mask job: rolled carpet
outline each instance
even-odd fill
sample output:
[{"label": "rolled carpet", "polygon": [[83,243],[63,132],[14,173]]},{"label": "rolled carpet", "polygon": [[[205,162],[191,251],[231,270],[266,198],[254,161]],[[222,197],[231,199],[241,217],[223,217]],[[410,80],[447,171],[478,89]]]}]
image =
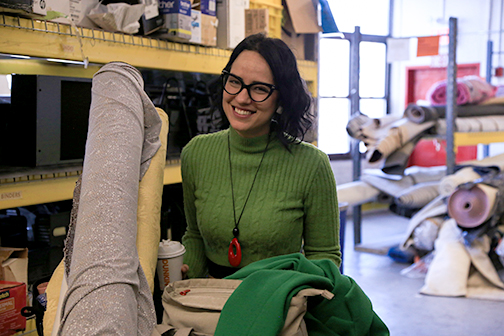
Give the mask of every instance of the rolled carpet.
[{"label": "rolled carpet", "polygon": [[[456,83],[456,105],[473,104],[477,104],[487,99],[495,96],[496,87],[476,76],[466,76],[462,78],[457,78]],[[433,106],[442,105],[446,105],[447,91],[447,80],[443,80],[433,84],[427,93],[427,98]]]},{"label": "rolled carpet", "polygon": [[395,199],[395,203],[399,205],[407,208],[414,209],[422,208],[439,195],[439,182],[426,182],[417,184],[405,190]]},{"label": "rolled carpet", "polygon": [[64,259],[69,263],[68,278],[68,289],[62,302],[62,318],[58,335],[150,335],[156,324],[156,318],[153,300],[149,285],[140,263],[136,246],[137,230],[137,211],[139,192],[139,181],[146,171],[152,158],[160,146],[159,134],[161,127],[161,121],[157,111],[143,89],[143,81],[139,71],[126,63],[114,62],[102,67],[93,77],[92,100],[78,211],[73,233],[68,236]]},{"label": "rolled carpet", "polygon": [[[404,117],[413,122],[418,123],[423,123],[429,121],[446,118],[446,106],[424,106],[413,104],[409,104],[404,112]],[[497,104],[493,105],[471,105],[457,106],[457,117],[470,117],[493,116],[491,115],[500,116],[504,114],[504,104]]]},{"label": "rolled carpet", "polygon": [[460,185],[469,182],[471,182],[482,177],[471,167],[465,167],[460,169],[453,174],[444,177],[440,182],[439,187],[439,191],[440,195],[447,196],[451,195],[456,189]]},{"label": "rolled carpet", "polygon": [[486,222],[493,214],[498,195],[498,188],[493,187],[482,183],[478,183],[470,188],[459,188],[448,198],[448,213],[457,223],[461,228],[474,228]]},{"label": "rolled carpet", "polygon": [[364,204],[375,200],[378,196],[380,194],[380,190],[367,183],[363,181],[355,181],[353,182],[345,183],[337,186],[337,194],[339,203],[343,203],[345,202],[352,206]]},{"label": "rolled carpet", "polygon": [[377,143],[376,147],[368,154],[368,162],[375,162],[387,157],[397,150],[403,147],[407,143],[426,131],[435,125],[434,121],[427,122],[420,124],[414,123],[405,118],[403,118],[394,123],[393,125],[388,131],[387,135]]}]

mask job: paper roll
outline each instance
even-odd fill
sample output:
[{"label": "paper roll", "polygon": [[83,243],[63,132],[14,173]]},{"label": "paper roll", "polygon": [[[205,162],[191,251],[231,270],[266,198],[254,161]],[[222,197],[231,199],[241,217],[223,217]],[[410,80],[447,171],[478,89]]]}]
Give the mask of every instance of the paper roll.
[{"label": "paper roll", "polygon": [[481,177],[478,173],[476,173],[472,167],[466,167],[459,170],[455,173],[447,176],[441,179],[439,186],[439,191],[440,195],[447,196],[451,195],[456,189],[460,185],[469,182],[471,182]]},{"label": "paper roll", "polygon": [[448,198],[448,213],[451,218],[455,219],[459,226],[465,228],[474,228],[486,222],[493,215],[493,208],[497,197],[498,189],[484,184],[479,183],[469,189],[459,188]]}]

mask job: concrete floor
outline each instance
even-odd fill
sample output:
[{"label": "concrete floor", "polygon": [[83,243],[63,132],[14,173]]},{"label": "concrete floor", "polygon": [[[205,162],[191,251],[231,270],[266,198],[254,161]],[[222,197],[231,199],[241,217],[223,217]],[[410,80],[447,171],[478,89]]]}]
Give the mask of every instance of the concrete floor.
[{"label": "concrete floor", "polygon": [[[421,295],[419,291],[424,282],[423,278],[409,278],[400,274],[400,271],[410,265],[396,262],[388,256],[354,250],[352,216],[347,216],[344,255],[344,268],[343,273],[353,278],[370,298],[375,311],[389,328],[391,336],[471,336],[504,335],[504,301],[495,301]],[[408,219],[385,210],[363,215],[362,228],[362,246],[394,246],[394,241],[398,244],[408,225]]]}]

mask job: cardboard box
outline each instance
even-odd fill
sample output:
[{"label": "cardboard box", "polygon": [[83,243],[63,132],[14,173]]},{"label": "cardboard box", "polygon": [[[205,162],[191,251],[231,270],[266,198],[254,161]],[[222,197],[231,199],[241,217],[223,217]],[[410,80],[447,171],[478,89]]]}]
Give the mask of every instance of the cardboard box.
[{"label": "cardboard box", "polygon": [[201,14],[201,45],[213,47],[217,46],[217,29],[219,21],[215,16],[205,15],[207,14]]},{"label": "cardboard box", "polygon": [[191,38],[188,42],[196,44],[201,44],[201,32],[202,29],[201,24],[201,11],[192,9],[191,12]]},{"label": "cardboard box", "polygon": [[159,0],[160,13],[164,16],[164,26],[158,30],[156,36],[160,38],[164,38],[175,41],[184,42],[188,42],[191,37],[191,2],[188,0]]},{"label": "cardboard box", "polygon": [[52,22],[56,22],[66,24],[71,24],[70,20],[72,20],[77,26],[87,28],[99,28],[96,24],[91,21],[87,16],[92,8],[93,8],[98,4],[99,0],[45,0],[47,13],[45,19]]},{"label": "cardboard box", "polygon": [[201,13],[207,15],[212,16],[216,16],[216,0],[201,0],[199,1],[200,5],[200,9]]},{"label": "cardboard box", "polygon": [[7,281],[0,281],[0,336],[8,336],[13,335],[17,332],[26,329],[26,318],[21,315],[21,309],[26,306],[26,284],[24,283]]},{"label": "cardboard box", "polygon": [[144,35],[148,35],[160,29],[164,24],[164,16],[160,13],[159,8],[159,0],[139,0],[139,4],[140,3],[145,5],[145,10],[140,21],[141,25],[140,34]]},{"label": "cardboard box", "polygon": [[245,36],[249,36],[258,33],[262,33],[269,34],[269,12],[267,8],[262,8],[260,9],[245,9]]},{"label": "cardboard box", "polygon": [[0,261],[1,265],[0,272],[0,280],[17,282],[28,283],[28,248],[14,248],[0,247]]},{"label": "cardboard box", "polygon": [[287,18],[286,16],[281,35],[281,39],[291,48],[297,59],[307,60],[311,60],[315,61],[315,55],[314,51],[316,40],[316,34],[322,31],[321,27],[318,24],[317,16],[315,8],[311,0],[286,0]]},{"label": "cardboard box", "polygon": [[217,29],[217,47],[224,49],[234,49],[238,43],[244,39],[245,35],[245,16],[246,0],[225,0],[217,3],[217,18],[219,22]]},{"label": "cardboard box", "polygon": [[42,0],[0,0],[0,6],[2,12],[8,12],[15,13],[32,17],[39,18],[47,14],[46,7],[46,1]]}]

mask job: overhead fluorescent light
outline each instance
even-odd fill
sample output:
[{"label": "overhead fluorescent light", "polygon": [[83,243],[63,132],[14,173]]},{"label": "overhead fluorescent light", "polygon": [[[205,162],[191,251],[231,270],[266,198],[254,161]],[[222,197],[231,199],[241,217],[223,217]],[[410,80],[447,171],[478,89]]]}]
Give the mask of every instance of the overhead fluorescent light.
[{"label": "overhead fluorescent light", "polygon": [[12,58],[26,59],[30,59],[30,56],[22,55],[8,55]]},{"label": "overhead fluorescent light", "polygon": [[82,65],[85,63],[81,61],[68,60],[62,59],[47,58],[46,60],[52,62],[64,63],[69,64],[75,64]]}]

